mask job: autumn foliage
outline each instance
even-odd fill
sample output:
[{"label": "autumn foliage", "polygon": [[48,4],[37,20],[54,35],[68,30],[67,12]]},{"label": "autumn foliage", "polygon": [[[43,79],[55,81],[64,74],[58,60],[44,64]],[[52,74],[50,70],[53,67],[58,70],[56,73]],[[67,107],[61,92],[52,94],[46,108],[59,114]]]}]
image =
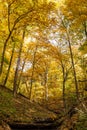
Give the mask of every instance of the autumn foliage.
[{"label": "autumn foliage", "polygon": [[26,96],[31,100],[39,101],[40,100],[48,100],[52,98],[59,98],[63,99],[64,107],[66,107],[68,97],[74,98],[78,101],[86,96],[87,86],[87,4],[86,0],[81,0],[75,1],[67,0],[59,2],[55,1],[41,0],[25,0],[27,1],[19,0],[0,0],[0,84],[6,86],[12,90],[15,97],[17,96],[17,93],[21,93]]}]

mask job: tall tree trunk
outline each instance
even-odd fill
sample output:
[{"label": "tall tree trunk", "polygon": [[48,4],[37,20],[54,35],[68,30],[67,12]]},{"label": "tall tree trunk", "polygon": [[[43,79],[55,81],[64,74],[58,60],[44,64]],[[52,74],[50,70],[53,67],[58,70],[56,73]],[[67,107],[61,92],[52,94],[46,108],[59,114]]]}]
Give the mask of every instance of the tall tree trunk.
[{"label": "tall tree trunk", "polygon": [[76,91],[76,95],[78,102],[79,100],[79,95],[78,84],[76,74],[75,66],[74,61],[73,54],[71,46],[71,43],[68,31],[67,29],[67,35],[68,41],[70,52],[71,59],[73,71],[74,78]]},{"label": "tall tree trunk", "polygon": [[33,79],[32,80],[33,76],[33,72],[32,75],[32,77],[30,83],[30,89],[29,96],[29,100],[31,100],[32,92],[32,91]]},{"label": "tall tree trunk", "polygon": [[4,58],[7,45],[8,41],[9,41],[14,29],[15,25],[14,23],[14,25],[11,31],[10,31],[8,36],[6,40],[5,41],[2,54],[1,60],[0,71],[0,75],[1,75],[3,70]]},{"label": "tall tree trunk", "polygon": [[63,105],[66,111],[66,105],[65,92],[65,84],[66,80],[65,77],[66,79],[65,74],[65,70],[64,65],[61,60],[62,71],[63,75],[63,89],[62,93],[63,99]]},{"label": "tall tree trunk", "polygon": [[29,95],[30,90],[29,92],[29,86],[27,80],[25,84],[26,85],[26,89]]},{"label": "tall tree trunk", "polygon": [[48,98],[48,87],[47,83],[48,77],[48,68],[46,68],[45,77],[45,99],[47,102]]},{"label": "tall tree trunk", "polygon": [[14,41],[12,52],[9,65],[6,76],[4,82],[3,86],[4,85],[5,86],[7,82],[8,79],[11,66],[14,53],[15,47],[15,43]]},{"label": "tall tree trunk", "polygon": [[[66,25],[62,19],[61,21],[66,31],[67,38],[69,46],[70,54],[71,60],[73,71],[74,80],[75,84],[76,93],[77,101],[79,101],[79,95],[78,84],[77,80],[75,67],[73,55],[71,44],[69,33],[69,29],[70,28],[66,27]],[[60,17],[60,19],[61,19],[61,18]]]},{"label": "tall tree trunk", "polygon": [[[16,18],[13,24],[13,26],[14,27],[10,28],[10,17],[8,16],[8,26],[9,33],[6,40],[5,41],[2,54],[0,68],[0,76],[2,74],[4,62],[4,58],[7,44],[10,39],[10,37],[11,37],[15,27],[20,20],[24,19],[27,15],[33,11],[32,7],[31,9],[21,15]],[[11,10],[9,10],[11,5],[14,3],[14,0],[13,1],[8,7],[9,7],[8,12],[8,14],[9,16],[9,11]]]},{"label": "tall tree trunk", "polygon": [[35,61],[36,63],[35,58],[37,51],[38,46],[36,44],[36,47],[34,51],[32,64],[32,71],[30,84],[30,91],[29,96],[29,100],[31,100],[32,92],[33,79],[34,75],[35,63]]},{"label": "tall tree trunk", "polygon": [[0,76],[2,74],[4,61],[4,57],[6,49],[7,44],[9,40],[12,35],[14,29],[17,23],[16,20],[14,23],[12,29],[10,29],[10,9],[11,5],[15,2],[14,1],[8,5],[8,29],[9,33],[7,39],[5,41],[2,54],[1,62],[0,71]]},{"label": "tall tree trunk", "polygon": [[22,39],[22,43],[21,41],[20,46],[19,53],[17,63],[15,72],[14,79],[13,90],[13,94],[15,98],[17,95],[18,85],[17,87],[18,83],[17,85],[18,76],[18,72],[20,65],[20,61],[22,49],[25,35],[25,28],[23,31]]},{"label": "tall tree trunk", "polygon": [[21,80],[22,75],[25,65],[27,57],[29,50],[29,48],[28,48],[25,59],[24,60],[21,71],[19,76],[18,87],[19,88]]},{"label": "tall tree trunk", "polygon": [[83,25],[84,25],[84,30],[86,39],[87,41],[87,21],[85,21]]}]

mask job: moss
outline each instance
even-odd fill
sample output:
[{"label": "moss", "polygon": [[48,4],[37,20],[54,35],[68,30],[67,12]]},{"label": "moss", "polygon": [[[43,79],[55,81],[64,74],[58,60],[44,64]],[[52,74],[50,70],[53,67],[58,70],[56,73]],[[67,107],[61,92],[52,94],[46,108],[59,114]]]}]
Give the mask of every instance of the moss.
[{"label": "moss", "polygon": [[42,107],[36,103],[35,102],[31,102],[26,98],[23,96],[19,94],[18,94],[17,98],[14,98],[13,96],[13,92],[9,90],[4,89],[6,88],[3,89],[4,88],[0,89],[0,119],[2,120],[6,120],[8,123],[11,122],[9,123],[13,122],[11,123],[16,122],[21,122],[19,123],[24,122],[22,123],[28,122],[28,123],[32,122],[32,123],[36,120],[41,119],[39,120],[44,120],[42,119],[47,120],[48,118],[48,120],[52,119],[53,121],[56,117],[56,115],[54,113],[50,112],[46,109]]},{"label": "moss", "polygon": [[4,116],[8,117],[12,114],[15,114],[16,109],[15,108],[13,100],[13,97],[11,93],[8,93],[2,90],[1,92],[0,90],[0,117],[4,118]]},{"label": "moss", "polygon": [[87,114],[81,114],[79,117],[79,119],[76,125],[76,130],[87,130]]}]

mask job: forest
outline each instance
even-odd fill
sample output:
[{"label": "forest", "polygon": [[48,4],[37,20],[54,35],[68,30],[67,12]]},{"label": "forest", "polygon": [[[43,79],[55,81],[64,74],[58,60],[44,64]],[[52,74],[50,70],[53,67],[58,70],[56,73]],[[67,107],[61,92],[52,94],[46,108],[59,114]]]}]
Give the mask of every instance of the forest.
[{"label": "forest", "polygon": [[[63,123],[62,127],[56,130],[87,130],[87,1],[85,0],[24,0],[26,1],[20,0],[0,0],[0,120],[5,118],[7,111],[7,107],[10,107],[12,113],[15,113],[15,105],[13,109],[12,106],[13,103],[17,100],[25,104],[27,110],[26,104],[31,103],[37,104],[34,107],[38,104],[44,109],[48,110],[54,113],[62,115],[64,117],[69,116],[70,112],[74,111],[76,113],[72,122],[76,121],[75,122],[72,129],[70,128],[71,124],[67,128]],[[23,102],[21,101],[26,99],[29,102],[25,101]],[[5,101],[5,105],[3,107],[3,101]],[[66,118],[64,123],[67,124]],[[12,104],[9,103],[12,99]],[[41,116],[45,118],[44,114]],[[54,117],[54,115],[51,116]]]}]

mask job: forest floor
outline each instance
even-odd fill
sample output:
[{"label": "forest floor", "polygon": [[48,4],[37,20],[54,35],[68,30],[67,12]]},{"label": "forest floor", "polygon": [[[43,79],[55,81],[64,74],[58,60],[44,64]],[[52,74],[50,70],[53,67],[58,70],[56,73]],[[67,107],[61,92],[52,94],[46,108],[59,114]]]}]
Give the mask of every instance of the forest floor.
[{"label": "forest floor", "polygon": [[12,91],[7,88],[6,88],[2,86],[0,86],[0,123],[2,123],[2,121],[3,121],[15,127],[18,126],[18,127],[23,125],[27,126],[27,125],[31,127],[32,126],[42,126],[43,123],[43,127],[46,126],[52,125],[55,120],[57,119],[57,115],[51,111],[48,110],[37,103],[31,101],[22,95],[20,94],[17,95],[17,98],[14,98],[13,95]]},{"label": "forest floor", "polygon": [[[87,130],[87,113],[84,114],[83,108],[81,109],[80,103],[77,108],[76,106],[74,109],[73,104],[68,110],[66,115],[64,112],[64,110],[62,100],[58,100],[58,99],[47,101],[48,102],[43,101],[42,103],[38,103],[30,101],[29,100],[29,99],[20,94],[18,94],[17,98],[14,98],[13,95],[12,91],[7,88],[0,86],[0,124],[3,121],[15,127],[26,126],[30,127],[35,126],[42,127],[47,127],[51,126],[51,128],[57,126],[56,129],[58,126],[58,130]],[[87,104],[86,100],[84,104],[84,105]],[[77,109],[78,112],[77,113],[75,109]]]}]

